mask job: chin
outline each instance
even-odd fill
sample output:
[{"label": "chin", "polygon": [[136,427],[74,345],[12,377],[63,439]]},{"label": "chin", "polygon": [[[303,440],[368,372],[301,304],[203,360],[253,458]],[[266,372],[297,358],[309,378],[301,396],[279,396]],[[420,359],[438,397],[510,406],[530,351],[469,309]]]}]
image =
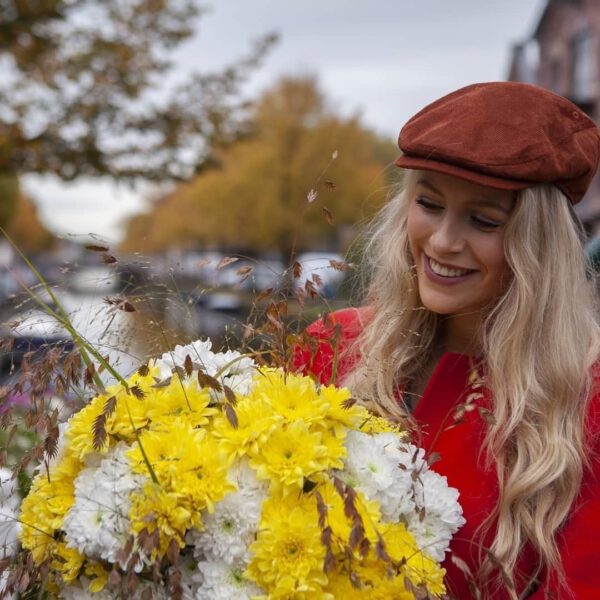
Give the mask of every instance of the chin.
[{"label": "chin", "polygon": [[435,314],[446,316],[458,313],[460,309],[456,309],[443,306],[439,306],[435,304],[429,304],[423,303],[423,306],[429,311]]},{"label": "chin", "polygon": [[429,301],[426,299],[421,298],[421,303],[425,309],[433,313],[443,315],[448,315],[456,313],[460,310],[458,307],[449,305],[448,303],[432,301]]},{"label": "chin", "polygon": [[425,308],[431,312],[442,315],[449,315],[461,311],[462,307],[446,298],[440,298],[426,293],[421,295],[420,294],[421,303]]}]

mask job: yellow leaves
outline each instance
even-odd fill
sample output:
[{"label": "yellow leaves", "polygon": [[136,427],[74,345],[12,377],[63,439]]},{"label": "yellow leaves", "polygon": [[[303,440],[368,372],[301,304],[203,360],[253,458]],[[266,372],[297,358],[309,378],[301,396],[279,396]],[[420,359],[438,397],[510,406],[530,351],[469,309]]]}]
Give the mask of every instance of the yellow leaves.
[{"label": "yellow leaves", "polygon": [[[174,246],[199,244],[262,250],[280,249],[294,237],[301,247],[323,237],[331,237],[333,227],[351,224],[374,212],[384,201],[388,184],[384,170],[398,152],[391,141],[383,141],[353,118],[346,118],[333,114],[325,108],[326,101],[313,78],[284,78],[259,100],[255,112],[255,136],[222,152],[222,169],[201,174],[189,183],[183,184],[154,207],[149,216],[137,218],[131,222],[124,245],[132,250],[155,251]],[[143,239],[148,246],[139,248]]]},{"label": "yellow leaves", "polygon": [[[10,219],[6,227],[7,232],[16,243],[21,250],[28,254],[39,252],[50,247],[55,239],[51,233],[47,230],[40,220],[38,214],[35,204],[26,196],[20,195],[17,201]],[[0,180],[0,194],[3,199],[3,203],[11,204],[12,200],[2,193],[2,184]]]}]

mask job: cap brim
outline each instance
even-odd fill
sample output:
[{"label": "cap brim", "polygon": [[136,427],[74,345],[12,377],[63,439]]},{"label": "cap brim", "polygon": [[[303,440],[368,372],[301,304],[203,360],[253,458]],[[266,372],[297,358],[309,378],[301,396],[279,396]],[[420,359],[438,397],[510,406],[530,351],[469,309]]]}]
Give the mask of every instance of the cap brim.
[{"label": "cap brim", "polygon": [[459,166],[431,159],[405,155],[401,155],[396,159],[395,164],[400,167],[410,169],[423,170],[437,172],[457,177],[470,182],[489,187],[502,190],[516,191],[532,187],[536,183],[514,180],[509,180],[470,170]]}]

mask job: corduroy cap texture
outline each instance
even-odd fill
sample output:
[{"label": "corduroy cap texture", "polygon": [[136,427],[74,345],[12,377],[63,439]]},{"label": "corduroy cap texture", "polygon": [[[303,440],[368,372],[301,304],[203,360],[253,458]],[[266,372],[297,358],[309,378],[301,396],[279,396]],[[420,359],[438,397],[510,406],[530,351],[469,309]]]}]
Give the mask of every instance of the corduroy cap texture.
[{"label": "corduroy cap texture", "polygon": [[597,169],[600,155],[600,133],[596,125],[583,111],[565,98],[534,85],[512,82],[492,82],[470,85],[451,93],[428,105],[409,120],[400,132],[398,143],[403,154],[396,161],[397,165],[404,168],[436,171],[497,189],[520,190],[541,183],[553,183],[575,204],[583,197]]}]

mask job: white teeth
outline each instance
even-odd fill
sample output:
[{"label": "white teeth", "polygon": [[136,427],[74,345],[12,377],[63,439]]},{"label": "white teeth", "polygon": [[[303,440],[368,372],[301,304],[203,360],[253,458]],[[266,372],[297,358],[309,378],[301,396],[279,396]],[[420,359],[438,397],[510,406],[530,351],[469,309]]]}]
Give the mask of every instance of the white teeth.
[{"label": "white teeth", "polygon": [[465,269],[449,268],[440,264],[433,260],[434,259],[429,258],[429,262],[432,271],[436,274],[446,277],[457,277],[462,276],[468,274],[471,270]]}]

